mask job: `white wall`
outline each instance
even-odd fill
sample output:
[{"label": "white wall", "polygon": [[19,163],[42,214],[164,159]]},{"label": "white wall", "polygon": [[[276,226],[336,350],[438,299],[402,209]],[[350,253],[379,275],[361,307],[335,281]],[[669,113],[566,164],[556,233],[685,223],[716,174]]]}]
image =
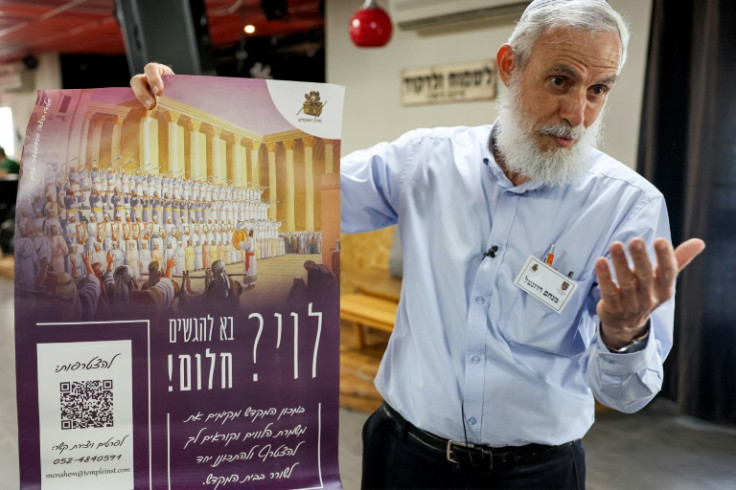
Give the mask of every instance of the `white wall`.
[{"label": "white wall", "polygon": [[[485,124],[494,121],[496,113],[496,101],[469,102],[411,107],[402,107],[399,98],[401,69],[484,59],[494,58],[498,47],[507,40],[513,28],[513,20],[487,21],[429,32],[403,31],[395,28],[391,42],[385,48],[356,48],[348,37],[349,20],[362,3],[357,0],[327,0],[326,5],[327,81],[347,86],[342,145],[343,154],[385,140],[390,140],[413,128],[424,127]],[[635,167],[652,0],[610,0],[611,5],[624,15],[631,24],[632,33],[627,64],[617,85],[609,99],[602,149],[628,165]],[[388,7],[387,0],[378,1],[384,8]]]},{"label": "white wall", "polygon": [[62,85],[59,57],[57,53],[38,54],[38,67],[29,73],[29,83],[21,90],[0,92],[0,106],[11,108],[13,116],[13,129],[16,136],[14,159],[20,159],[23,143],[29,120],[35,105],[38,89],[60,89]]},{"label": "white wall", "polygon": [[[353,14],[363,3],[359,0],[326,0],[327,81],[347,86],[342,145],[343,154],[383,140],[391,140],[408,130],[421,127],[486,124],[495,120],[496,101],[470,102],[412,107],[402,107],[399,100],[400,70],[407,68],[475,60],[495,57],[496,49],[510,36],[514,20],[485,21],[463,26],[420,32],[395,29],[391,42],[384,48],[356,48],[348,37],[348,23]],[[635,166],[637,149],[652,0],[609,0],[629,21],[632,31],[628,60],[621,77],[609,99],[602,149],[630,166]],[[59,58],[56,54],[39,55],[39,66],[35,71],[35,85],[30,91],[0,93],[0,106],[9,106],[13,111],[15,131],[22,137],[15,142],[18,158],[29,118],[35,102],[36,88],[61,89]],[[378,2],[387,9],[387,0]]]}]

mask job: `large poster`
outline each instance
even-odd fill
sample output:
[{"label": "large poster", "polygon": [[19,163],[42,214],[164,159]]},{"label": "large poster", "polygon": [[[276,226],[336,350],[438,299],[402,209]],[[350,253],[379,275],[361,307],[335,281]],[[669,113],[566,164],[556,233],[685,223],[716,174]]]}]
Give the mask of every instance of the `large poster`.
[{"label": "large poster", "polygon": [[339,145],[344,87],[322,84],[208,77],[175,76],[166,78],[166,92],[152,112],[144,109],[127,88],[40,91],[26,136],[16,212],[16,343],[21,487],[50,489],[217,489],[339,488],[337,447],[339,342]]}]

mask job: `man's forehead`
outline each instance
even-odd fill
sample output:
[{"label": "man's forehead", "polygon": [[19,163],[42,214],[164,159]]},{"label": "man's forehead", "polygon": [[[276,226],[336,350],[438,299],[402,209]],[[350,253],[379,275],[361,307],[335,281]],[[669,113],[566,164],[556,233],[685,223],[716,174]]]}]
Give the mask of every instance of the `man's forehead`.
[{"label": "man's forehead", "polygon": [[605,31],[590,31],[569,27],[558,27],[544,32],[537,39],[532,53],[532,57],[540,58],[549,67],[558,66],[563,67],[570,64],[559,60],[569,58],[570,62],[577,61],[603,68],[609,67],[617,71],[622,53],[622,48],[619,36],[615,32]]}]

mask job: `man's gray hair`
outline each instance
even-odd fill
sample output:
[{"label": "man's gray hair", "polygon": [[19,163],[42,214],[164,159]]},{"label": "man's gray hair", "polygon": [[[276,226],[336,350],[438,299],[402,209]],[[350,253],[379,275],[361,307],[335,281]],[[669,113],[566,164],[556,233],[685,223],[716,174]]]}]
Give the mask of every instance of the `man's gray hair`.
[{"label": "man's gray hair", "polygon": [[525,10],[510,37],[508,41],[520,68],[524,67],[529,59],[535,44],[540,35],[551,29],[564,28],[571,28],[594,32],[613,32],[618,33],[621,41],[621,53],[618,70],[622,68],[626,59],[629,34],[627,23],[618,12],[613,9],[605,0],[535,0]]}]

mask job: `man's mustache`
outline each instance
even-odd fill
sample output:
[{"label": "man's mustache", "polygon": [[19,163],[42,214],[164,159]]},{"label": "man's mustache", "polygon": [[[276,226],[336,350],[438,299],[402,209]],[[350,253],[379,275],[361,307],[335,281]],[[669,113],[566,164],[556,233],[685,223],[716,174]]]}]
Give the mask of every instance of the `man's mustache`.
[{"label": "man's mustache", "polygon": [[545,125],[538,129],[538,134],[577,140],[582,138],[587,130],[583,125],[572,126],[568,123],[550,123]]}]

